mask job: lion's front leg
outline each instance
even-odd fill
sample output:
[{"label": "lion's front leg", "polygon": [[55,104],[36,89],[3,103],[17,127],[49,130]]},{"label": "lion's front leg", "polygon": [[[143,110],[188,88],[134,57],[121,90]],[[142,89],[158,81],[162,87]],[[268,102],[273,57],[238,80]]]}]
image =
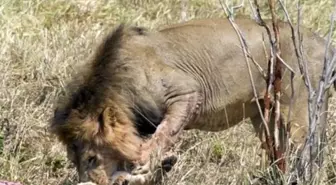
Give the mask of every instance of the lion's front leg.
[{"label": "lion's front leg", "polygon": [[[163,120],[157,128],[155,132],[149,140],[143,145],[141,149],[142,155],[142,165],[133,171],[133,175],[139,174],[143,174],[148,173],[153,165],[163,163],[164,168],[170,169],[169,162],[165,163],[165,161],[175,161],[171,163],[174,165],[176,161],[176,160],[173,155],[167,155],[167,153],[171,147],[175,144],[185,126],[192,122],[197,116],[199,112],[200,102],[200,97],[198,93],[195,92],[178,97],[174,97],[174,101],[168,108],[168,110]],[[157,156],[152,160],[151,155]]]}]

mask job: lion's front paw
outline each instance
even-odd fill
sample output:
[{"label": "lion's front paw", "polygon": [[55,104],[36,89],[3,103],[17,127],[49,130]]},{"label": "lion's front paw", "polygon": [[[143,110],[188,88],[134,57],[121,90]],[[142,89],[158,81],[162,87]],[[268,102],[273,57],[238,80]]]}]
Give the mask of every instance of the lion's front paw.
[{"label": "lion's front paw", "polygon": [[127,172],[121,171],[119,171],[114,173],[111,179],[111,184],[114,185],[147,185],[150,181],[151,175],[150,173],[139,175],[133,175]]},{"label": "lion's front paw", "polygon": [[139,166],[135,168],[132,172],[132,175],[135,176],[141,176],[146,180],[144,181],[149,181],[153,180],[158,179],[160,175],[165,174],[170,171],[177,161],[177,156],[173,154],[166,154],[164,157],[160,158],[155,158],[157,157],[150,158],[150,160],[144,165]]},{"label": "lion's front paw", "polygon": [[146,164],[136,167],[131,173],[122,171],[116,172],[113,175],[111,180],[113,185],[142,185],[155,184],[154,182],[160,179],[160,176],[165,173],[170,171],[177,161],[177,157],[175,155],[171,154],[167,154],[162,160],[157,160],[157,158],[151,158]]}]

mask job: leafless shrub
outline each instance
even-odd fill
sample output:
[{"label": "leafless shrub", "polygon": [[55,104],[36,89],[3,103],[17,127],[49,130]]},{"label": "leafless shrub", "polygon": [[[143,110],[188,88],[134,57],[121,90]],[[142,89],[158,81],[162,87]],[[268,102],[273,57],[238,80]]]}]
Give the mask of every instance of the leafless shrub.
[{"label": "leafless shrub", "polygon": [[[234,28],[240,40],[245,57],[249,72],[250,76],[251,83],[253,90],[255,98],[257,99],[257,94],[250,68],[249,63],[249,59],[256,65],[258,69],[264,77],[267,82],[267,89],[265,93],[265,106],[264,113],[263,115],[260,104],[257,100],[256,102],[258,106],[259,112],[262,118],[265,130],[265,140],[267,148],[266,149],[271,157],[272,162],[278,161],[276,163],[278,164],[280,169],[284,172],[285,170],[285,165],[283,157],[283,153],[279,149],[279,128],[275,126],[275,132],[273,136],[270,132],[269,127],[270,122],[271,96],[270,92],[272,88],[272,82],[275,81],[275,106],[276,120],[277,126],[284,125],[280,123],[280,101],[281,75],[281,67],[280,63],[284,63],[280,56],[279,44],[278,43],[279,36],[276,17],[275,18],[274,6],[274,2],[269,0],[272,13],[273,29],[275,33],[275,38],[273,39],[269,29],[262,19],[258,10],[256,11],[258,12],[255,16],[259,25],[265,27],[268,34],[271,45],[271,56],[269,73],[267,76],[264,71],[253,58],[247,46],[247,42],[242,33],[234,22],[233,17],[233,13],[234,9],[240,8],[243,4],[243,0],[241,4],[230,9],[226,3],[225,4],[221,3],[228,16],[230,22]],[[273,69],[275,64],[276,73],[274,77]],[[274,148],[271,146],[277,146]],[[290,67],[288,68],[293,71]],[[257,1],[254,2],[257,4]]]},{"label": "leafless shrub", "polygon": [[[301,11],[300,0],[297,5],[297,25],[295,29],[287,10],[282,0],[277,0],[281,9],[284,13],[291,28],[293,44],[301,75],[302,75],[309,95],[308,99],[309,123],[309,129],[303,151],[297,155],[300,159],[298,163],[294,166],[297,170],[298,175],[302,182],[312,182],[317,171],[322,167],[323,161],[324,149],[326,141],[326,112],[327,106],[326,98],[328,89],[335,83],[336,77],[334,73],[336,54],[334,53],[330,57],[331,45],[331,40],[334,27],[334,23],[336,8],[331,16],[330,23],[329,33],[326,45],[323,69],[318,87],[314,89],[309,78],[309,72],[307,68],[307,61],[303,54],[303,49],[302,38],[300,30]],[[261,16],[258,1],[256,0],[253,3],[249,0],[250,5],[256,21],[259,25],[265,28],[271,45],[271,52],[268,73],[265,77],[264,69],[258,68],[266,80],[267,85],[267,89],[265,93],[265,109],[263,115],[259,103],[257,102],[260,114],[264,124],[267,148],[271,161],[276,163],[281,171],[285,172],[286,166],[283,151],[279,151],[279,131],[280,127],[286,125],[280,121],[280,105],[281,75],[281,63],[291,71],[291,77],[293,81],[294,72],[285,62],[281,57],[281,53],[279,45],[278,17],[275,10],[276,0],[268,0],[270,10],[272,19],[272,26],[274,35],[272,36],[270,28],[266,25]],[[250,72],[249,59],[258,66],[257,62],[252,57],[247,46],[247,42],[238,26],[234,22],[233,15],[235,10],[242,7],[244,3],[244,0],[237,6],[230,7],[220,0],[222,7],[226,13],[227,17],[237,33],[241,43],[250,75],[251,84],[256,98],[256,92],[254,83]],[[271,89],[274,88],[275,125],[276,124],[274,133],[270,133],[269,127],[269,118],[271,99]],[[291,82],[292,93],[291,104],[293,104],[294,90]],[[291,114],[291,106],[288,113],[288,121]],[[275,85],[272,87],[272,82]],[[289,132],[289,129],[285,129]]]}]

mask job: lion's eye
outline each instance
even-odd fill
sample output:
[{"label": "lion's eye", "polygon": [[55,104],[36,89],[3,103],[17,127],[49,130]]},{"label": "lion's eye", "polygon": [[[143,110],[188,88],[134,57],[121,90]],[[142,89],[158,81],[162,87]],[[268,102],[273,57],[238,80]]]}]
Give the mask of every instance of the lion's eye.
[{"label": "lion's eye", "polygon": [[96,165],[97,161],[97,157],[96,156],[92,156],[88,158],[88,162],[90,166],[92,166]]}]

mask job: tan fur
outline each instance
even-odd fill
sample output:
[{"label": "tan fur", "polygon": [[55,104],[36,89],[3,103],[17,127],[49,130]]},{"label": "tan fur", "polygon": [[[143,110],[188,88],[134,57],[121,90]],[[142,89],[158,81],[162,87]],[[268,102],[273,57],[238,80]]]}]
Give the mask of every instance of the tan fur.
[{"label": "tan fur", "polygon": [[[63,103],[56,109],[54,119],[51,126],[52,130],[68,148],[69,158],[77,165],[77,169],[82,181],[89,179],[97,183],[106,184],[122,162],[140,163],[147,161],[150,153],[160,147],[166,151],[176,140],[183,129],[198,129],[206,131],[220,131],[236,125],[244,118],[251,118],[257,133],[261,138],[260,118],[252,91],[245,62],[236,33],[225,19],[203,19],[169,26],[157,32],[135,27],[127,27],[121,26],[108,36],[99,48],[86,73],[83,73],[84,79],[72,93],[72,97]],[[293,136],[296,143],[302,143],[307,130],[305,126],[307,122],[307,95],[301,78],[296,76],[294,85],[297,89],[296,100],[293,111],[293,127],[297,131]],[[309,63],[310,75],[314,87],[316,87],[321,69],[323,58],[324,44],[322,40],[307,30],[301,29],[304,34],[305,49],[307,56],[314,63]],[[267,63],[262,44],[261,34],[266,32],[253,21],[246,19],[236,19],[237,23],[246,35],[247,40],[255,59],[266,71]],[[290,37],[290,31],[287,25],[281,22],[280,29],[283,59],[298,72],[298,68]],[[281,103],[283,110],[288,110],[290,93],[289,82],[289,73],[287,70],[283,80],[283,99]],[[257,91],[262,94],[266,84],[257,69],[251,64]],[[91,164],[87,163],[92,156],[96,157],[98,162]],[[152,135],[151,139],[141,136],[141,135]],[[283,113],[281,118],[285,119],[287,113]],[[152,128],[152,124],[159,127],[156,130]],[[77,149],[71,148],[75,143]],[[243,116],[243,103],[245,112]],[[265,43],[268,48],[269,44]]]}]

